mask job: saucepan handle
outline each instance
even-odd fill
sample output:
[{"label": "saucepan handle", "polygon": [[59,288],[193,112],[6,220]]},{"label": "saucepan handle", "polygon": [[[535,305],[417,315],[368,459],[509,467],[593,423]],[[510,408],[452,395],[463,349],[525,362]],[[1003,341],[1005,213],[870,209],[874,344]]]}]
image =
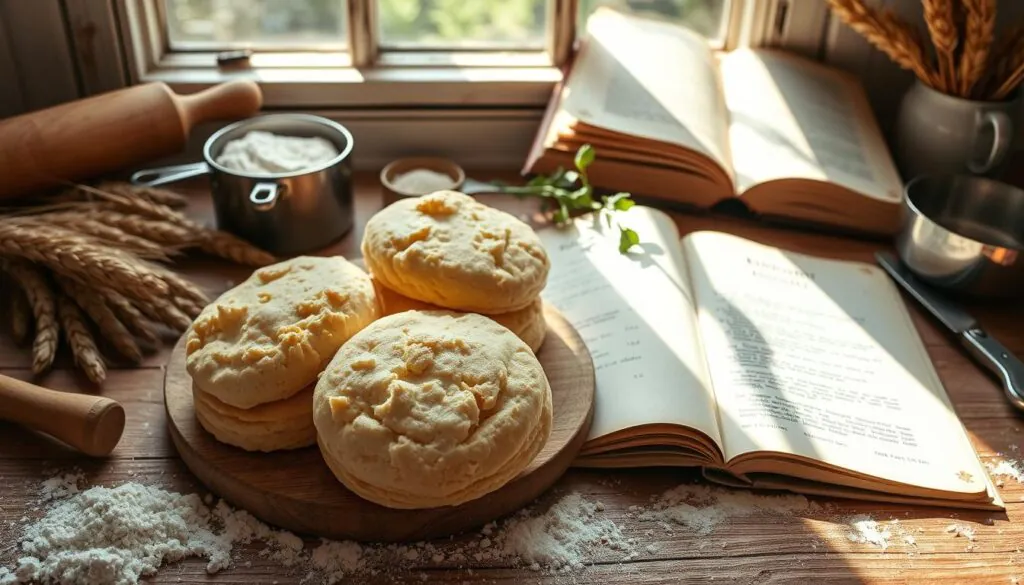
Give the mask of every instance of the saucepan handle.
[{"label": "saucepan handle", "polygon": [[208,164],[204,162],[195,163],[140,170],[133,174],[130,179],[133,184],[148,187],[154,187],[176,182],[199,176],[209,174],[211,170]]},{"label": "saucepan handle", "polygon": [[285,186],[274,182],[259,182],[254,185],[249,196],[249,201],[257,211],[269,211],[275,206],[279,197],[284,194]]}]

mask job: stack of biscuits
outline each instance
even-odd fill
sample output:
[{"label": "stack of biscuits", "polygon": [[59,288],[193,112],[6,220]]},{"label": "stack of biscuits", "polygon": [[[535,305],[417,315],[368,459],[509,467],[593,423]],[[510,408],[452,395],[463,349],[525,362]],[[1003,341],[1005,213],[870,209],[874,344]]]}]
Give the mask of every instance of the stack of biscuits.
[{"label": "stack of biscuits", "polygon": [[252,451],[272,451],[314,445],[317,436],[312,421],[312,392],[319,375],[343,343],[380,316],[374,288],[368,274],[342,258],[299,257],[260,269],[241,284],[225,293],[201,312],[186,334],[186,368],[192,378],[195,409],[200,424],[220,441]]},{"label": "stack of biscuits", "polygon": [[503,325],[521,338],[536,352],[543,343],[546,331],[540,294],[545,284],[550,265],[545,251],[533,228],[509,214],[481,204],[471,197],[454,191],[440,191],[423,197],[400,200],[373,216],[367,224],[362,244],[364,261],[375,282],[383,316],[410,310],[435,310],[444,309],[482,314]]},{"label": "stack of biscuits", "polygon": [[365,263],[375,280],[384,316],[348,341],[327,367],[314,392],[314,420],[321,452],[337,478],[353,492],[375,503],[395,508],[423,508],[458,505],[496,490],[520,474],[538,454],[550,435],[552,420],[552,392],[535,352],[543,341],[545,330],[539,294],[546,282],[550,260],[532,228],[508,214],[483,205],[461,193],[444,191],[392,204],[368,221],[362,245]]},{"label": "stack of biscuits", "polygon": [[527,224],[458,192],[445,191],[393,204],[368,221],[363,242],[364,260],[373,277],[342,258],[299,257],[259,270],[204,309],[186,335],[186,367],[192,378],[195,410],[199,423],[219,441],[257,452],[290,449],[316,444],[334,475],[353,492],[380,505],[406,509],[457,505],[496,490],[520,474],[539,453],[550,435],[553,417],[551,388],[536,355],[546,331],[539,295],[546,282],[550,261],[537,235]]}]

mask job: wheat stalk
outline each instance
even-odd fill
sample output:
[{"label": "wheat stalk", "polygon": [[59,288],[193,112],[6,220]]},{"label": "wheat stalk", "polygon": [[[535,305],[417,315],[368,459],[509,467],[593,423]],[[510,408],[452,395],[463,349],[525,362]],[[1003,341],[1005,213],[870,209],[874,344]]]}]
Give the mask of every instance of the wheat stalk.
[{"label": "wheat stalk", "polygon": [[990,51],[988,73],[981,89],[982,97],[991,99],[998,87],[1008,80],[1024,61],[1024,22],[1019,22],[1001,35]]},{"label": "wheat stalk", "polygon": [[31,334],[32,323],[33,317],[26,297],[20,287],[11,287],[9,296],[10,324],[12,336],[17,345],[24,345],[28,340]]},{"label": "wheat stalk", "polygon": [[957,89],[957,76],[955,54],[958,45],[959,35],[955,20],[952,0],[922,0],[925,21],[936,52],[938,67],[938,77],[941,83],[940,90],[949,94],[955,94]]},{"label": "wheat stalk", "polygon": [[114,249],[93,244],[67,229],[54,226],[38,226],[26,227],[11,221],[0,222],[0,254],[18,257],[48,266],[55,271],[88,282],[104,282],[137,298],[145,300],[157,295],[166,295],[170,289],[157,275],[139,270],[139,265],[128,262]]},{"label": "wheat stalk", "polygon": [[25,227],[59,225],[68,231],[83,237],[82,241],[116,248],[142,258],[153,260],[168,260],[169,258],[163,247],[159,244],[139,236],[127,233],[115,227],[93,218],[86,214],[68,212],[61,214],[61,222],[50,222],[47,215],[38,215],[9,219],[8,221]]},{"label": "wheat stalk", "polygon": [[56,316],[54,293],[43,274],[35,268],[23,262],[11,261],[2,261],[0,266],[22,289],[31,307],[35,321],[35,336],[33,342],[33,373],[40,375],[50,368],[55,358],[59,336],[59,328]]},{"label": "wheat stalk", "polygon": [[965,35],[964,47],[960,59],[959,96],[966,98],[970,98],[975,87],[982,78],[989,59],[989,52],[993,43],[996,12],[996,0],[961,0],[966,12]]},{"label": "wheat stalk", "polygon": [[92,289],[73,279],[65,277],[57,276],[56,281],[66,295],[73,300],[96,325],[104,338],[123,356],[135,364],[141,362],[142,354],[132,335],[107,304],[102,296]]},{"label": "wheat stalk", "polygon": [[102,384],[106,376],[106,367],[97,347],[95,341],[86,324],[84,317],[73,301],[65,295],[57,294],[57,312],[67,341],[72,351],[75,362],[85,373],[88,378],[95,384]]},{"label": "wheat stalk", "polygon": [[828,0],[832,10],[839,18],[902,68],[912,71],[925,84],[936,88],[938,82],[937,77],[930,67],[923,48],[924,44],[917,30],[889,10],[876,9],[865,4],[864,0]]},{"label": "wheat stalk", "polygon": [[182,208],[188,205],[188,199],[179,193],[165,189],[132,185],[127,183],[119,182],[104,182],[97,185],[97,189],[121,195],[130,197],[134,196],[143,198],[153,203],[173,208]]},{"label": "wheat stalk", "polygon": [[278,261],[274,256],[233,235],[204,227],[188,219],[184,215],[164,206],[142,199],[130,197],[122,194],[83,186],[79,188],[85,189],[110,203],[116,208],[122,211],[164,221],[181,226],[192,232],[195,244],[205,251],[214,255],[240,264],[259,267],[268,265]]},{"label": "wheat stalk", "polygon": [[267,266],[274,263],[278,260],[272,255],[252,245],[247,242],[228,233],[204,228],[200,228],[204,232],[199,247],[206,252],[242,265],[257,267]]},{"label": "wheat stalk", "polygon": [[38,219],[59,225],[75,226],[80,219],[85,218],[91,221],[102,223],[126,233],[161,245],[163,249],[175,249],[188,247],[195,244],[195,237],[187,228],[175,223],[150,219],[104,207],[103,203],[93,204],[80,211],[59,211],[49,212],[38,215]]},{"label": "wheat stalk", "polygon": [[121,322],[137,337],[150,346],[156,347],[159,341],[152,324],[127,298],[112,289],[103,287],[96,289],[97,294],[101,295],[106,303],[113,311]]}]

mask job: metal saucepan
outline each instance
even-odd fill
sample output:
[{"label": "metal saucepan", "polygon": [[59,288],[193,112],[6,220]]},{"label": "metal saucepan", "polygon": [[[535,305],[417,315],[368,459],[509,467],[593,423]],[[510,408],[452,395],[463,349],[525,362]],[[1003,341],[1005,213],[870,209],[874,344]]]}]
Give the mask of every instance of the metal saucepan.
[{"label": "metal saucepan", "polygon": [[[207,140],[203,149],[204,162],[142,170],[131,176],[132,183],[148,186],[158,186],[202,175],[210,175],[211,189],[218,228],[235,234],[275,254],[288,255],[303,253],[321,248],[343,236],[353,226],[352,163],[353,138],[345,127],[326,118],[302,114],[272,114],[243,120],[222,128]],[[215,162],[226,144],[255,130],[299,137],[321,137],[333,143],[340,154],[331,160],[296,172],[258,174],[229,169]]]},{"label": "metal saucepan", "polygon": [[913,179],[905,187],[903,226],[896,243],[899,256],[903,263],[922,280],[941,288],[975,297],[1006,297],[1024,294],[1024,190],[990,179],[963,175],[924,176]]}]

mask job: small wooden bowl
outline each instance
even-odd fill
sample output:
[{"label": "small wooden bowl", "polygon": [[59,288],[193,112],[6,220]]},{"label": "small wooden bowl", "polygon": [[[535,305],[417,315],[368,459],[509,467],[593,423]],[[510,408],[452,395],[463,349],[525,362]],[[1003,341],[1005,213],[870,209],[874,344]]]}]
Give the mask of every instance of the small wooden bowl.
[{"label": "small wooden bowl", "polygon": [[394,183],[396,178],[408,172],[415,170],[428,170],[446,175],[452,179],[452,185],[447,189],[460,190],[465,182],[465,172],[460,166],[451,160],[435,157],[410,157],[396,160],[390,163],[381,171],[380,178],[385,206],[404,198],[421,196],[434,191],[433,189],[422,192],[414,192],[399,190]]}]

